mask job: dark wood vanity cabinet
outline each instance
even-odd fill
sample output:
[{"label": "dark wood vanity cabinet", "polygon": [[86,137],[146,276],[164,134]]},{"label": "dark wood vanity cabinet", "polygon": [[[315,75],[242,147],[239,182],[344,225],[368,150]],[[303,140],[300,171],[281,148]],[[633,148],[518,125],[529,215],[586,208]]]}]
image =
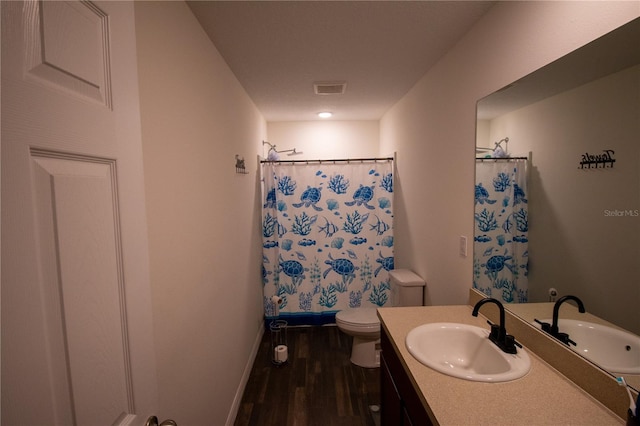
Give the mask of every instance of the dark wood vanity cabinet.
[{"label": "dark wood vanity cabinet", "polygon": [[429,418],[416,391],[413,387],[409,378],[403,367],[399,358],[392,346],[384,327],[381,327],[381,363],[380,367],[381,393],[381,426],[429,426],[433,424]]}]

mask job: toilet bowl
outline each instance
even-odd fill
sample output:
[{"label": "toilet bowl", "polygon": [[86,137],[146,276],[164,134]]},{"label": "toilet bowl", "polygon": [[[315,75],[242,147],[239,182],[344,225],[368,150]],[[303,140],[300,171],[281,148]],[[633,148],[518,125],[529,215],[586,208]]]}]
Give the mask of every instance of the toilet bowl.
[{"label": "toilet bowl", "polygon": [[[380,351],[379,347],[380,337],[380,325],[376,307],[361,307],[347,309],[340,311],[336,314],[336,324],[342,332],[353,337],[351,356],[351,362],[356,365],[369,368],[375,368],[380,366]],[[419,306],[423,304],[425,281],[410,270],[397,269],[389,272],[391,292],[391,306]]]},{"label": "toilet bowl", "polygon": [[376,348],[380,340],[380,323],[376,313],[377,309],[372,307],[356,308],[342,310],[336,314],[336,323],[339,329],[346,334],[353,337],[351,356],[350,360],[354,364],[362,367],[371,368],[379,367],[380,363],[379,352],[379,348]]}]

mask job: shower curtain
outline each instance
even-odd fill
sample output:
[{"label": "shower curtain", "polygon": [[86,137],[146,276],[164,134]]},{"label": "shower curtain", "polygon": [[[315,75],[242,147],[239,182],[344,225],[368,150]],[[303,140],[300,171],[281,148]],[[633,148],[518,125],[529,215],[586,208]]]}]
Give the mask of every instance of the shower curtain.
[{"label": "shower curtain", "polygon": [[476,160],[475,211],[474,252],[474,278],[473,287],[486,294],[503,302],[510,303],[526,302],[528,298],[528,230],[527,159],[510,159],[508,160]]},{"label": "shower curtain", "polygon": [[[377,307],[384,306],[390,299],[389,271],[394,268],[393,242],[393,160],[384,159],[373,161],[290,163],[266,162],[262,164],[263,187],[262,231],[263,239],[263,262],[262,266],[264,310],[266,320],[278,318],[287,320],[290,325],[319,325],[335,322],[335,313],[343,309],[364,306]],[[281,303],[277,304],[273,296],[281,298]]]}]

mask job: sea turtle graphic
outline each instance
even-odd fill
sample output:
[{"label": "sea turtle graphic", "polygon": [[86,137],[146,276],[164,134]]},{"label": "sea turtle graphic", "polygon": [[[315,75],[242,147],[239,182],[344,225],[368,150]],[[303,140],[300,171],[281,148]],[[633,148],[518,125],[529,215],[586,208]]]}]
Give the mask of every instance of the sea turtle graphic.
[{"label": "sea turtle graphic", "polygon": [[280,265],[280,271],[284,272],[287,276],[291,277],[293,286],[298,286],[301,284],[303,279],[305,279],[305,274],[304,276],[305,269],[301,263],[295,260],[284,260],[280,255],[279,267]]},{"label": "sea turtle graphic", "polygon": [[486,202],[488,204],[493,204],[497,201],[495,200],[490,200],[488,191],[482,185],[482,183],[477,184],[479,185],[475,185],[475,203],[478,204],[478,203],[483,204]]},{"label": "sea turtle graphic", "polygon": [[354,266],[352,262],[345,258],[333,259],[330,253],[328,258],[331,260],[326,260],[325,263],[330,265],[330,268],[326,270],[323,274],[323,278],[326,278],[329,272],[333,270],[334,271],[342,276],[343,282],[345,284],[350,284],[355,277],[355,270],[359,269],[359,267]]},{"label": "sea turtle graphic", "polygon": [[383,257],[380,251],[379,256],[379,258],[375,261],[381,264],[374,272],[374,276],[377,277],[378,273],[383,269],[387,271],[393,270],[394,268],[394,258],[393,256],[389,257]]},{"label": "sea turtle graphic", "polygon": [[487,260],[486,264],[480,265],[486,268],[485,274],[491,278],[494,282],[497,279],[498,273],[506,267],[512,272],[514,272],[513,267],[515,266],[506,262],[512,259],[512,256],[500,255],[496,255],[491,257]]},{"label": "sea turtle graphic", "polygon": [[344,203],[345,205],[350,206],[357,204],[358,206],[362,205],[371,210],[376,208],[367,203],[373,198],[373,186],[369,187],[370,186],[365,186],[361,184],[359,188],[355,192],[353,196],[353,201]]},{"label": "sea turtle graphic", "polygon": [[319,188],[308,186],[306,190],[302,193],[301,198],[301,202],[292,204],[294,207],[298,208],[304,205],[306,207],[311,207],[318,211],[322,211],[323,209],[315,205],[321,200],[321,188]]}]

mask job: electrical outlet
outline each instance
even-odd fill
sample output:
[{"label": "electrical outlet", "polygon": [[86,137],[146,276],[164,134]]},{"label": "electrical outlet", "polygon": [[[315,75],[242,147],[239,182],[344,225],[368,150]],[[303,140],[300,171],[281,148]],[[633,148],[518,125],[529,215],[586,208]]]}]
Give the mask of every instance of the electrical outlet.
[{"label": "electrical outlet", "polygon": [[459,245],[459,250],[460,256],[465,257],[467,257],[467,237],[465,236],[460,236]]}]

